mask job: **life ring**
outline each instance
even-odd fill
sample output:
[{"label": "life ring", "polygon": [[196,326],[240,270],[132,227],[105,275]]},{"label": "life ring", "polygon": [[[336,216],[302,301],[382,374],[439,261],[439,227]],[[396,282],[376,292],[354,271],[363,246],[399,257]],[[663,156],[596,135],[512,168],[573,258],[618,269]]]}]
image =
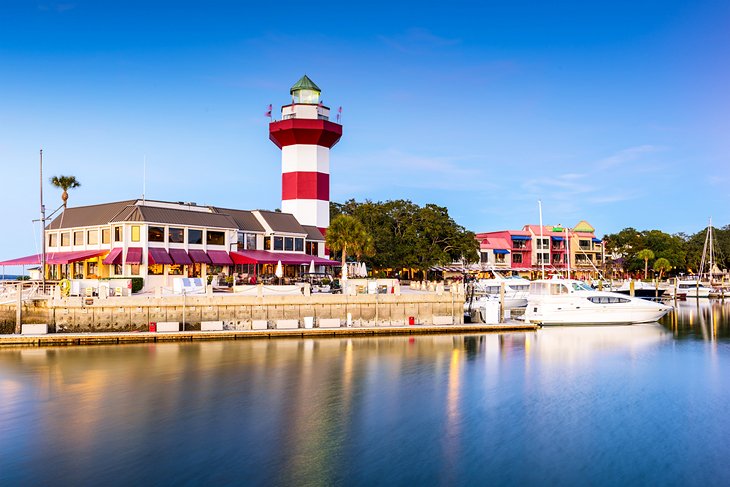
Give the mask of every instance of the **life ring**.
[{"label": "life ring", "polygon": [[62,279],[59,283],[59,287],[61,292],[64,296],[68,296],[70,291],[71,284],[69,280],[67,279]]}]

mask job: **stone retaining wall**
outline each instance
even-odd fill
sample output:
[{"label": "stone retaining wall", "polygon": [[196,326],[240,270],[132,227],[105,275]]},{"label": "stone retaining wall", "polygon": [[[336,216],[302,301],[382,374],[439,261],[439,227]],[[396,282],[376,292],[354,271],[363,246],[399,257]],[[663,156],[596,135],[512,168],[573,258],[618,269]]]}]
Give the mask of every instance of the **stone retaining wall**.
[{"label": "stone retaining wall", "polygon": [[[116,297],[107,299],[65,298],[23,303],[22,323],[48,323],[49,331],[69,332],[147,331],[151,322],[183,322],[184,313],[185,330],[199,330],[201,321],[223,321],[225,330],[250,330],[253,320],[267,320],[269,328],[275,328],[276,320],[299,320],[299,326],[304,327],[303,317],[313,317],[316,328],[320,319],[339,319],[344,327],[349,323],[351,327],[392,326],[407,325],[411,316],[417,324],[427,325],[444,323],[463,324],[463,311],[464,298],[461,294],[441,293],[407,294],[398,295],[360,295],[352,296],[321,294],[306,296],[265,296],[261,297],[228,295],[172,297],[157,298],[149,296]],[[12,333],[15,326],[15,305],[0,305],[0,333]]]}]

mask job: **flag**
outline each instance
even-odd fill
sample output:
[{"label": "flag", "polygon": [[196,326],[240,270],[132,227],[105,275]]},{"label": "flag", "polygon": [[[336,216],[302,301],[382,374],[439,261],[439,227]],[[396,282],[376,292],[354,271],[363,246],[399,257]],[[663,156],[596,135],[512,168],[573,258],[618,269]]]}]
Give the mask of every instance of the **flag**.
[{"label": "flag", "polygon": [[268,107],[267,111],[265,115],[266,117],[271,118],[272,116],[272,104],[269,104]]},{"label": "flag", "polygon": [[321,99],[318,104],[319,108],[321,108],[325,105],[323,105],[323,101]]},{"label": "flag", "polygon": [[342,107],[341,105],[338,109],[337,117],[337,121],[339,124],[341,117],[342,111]]}]

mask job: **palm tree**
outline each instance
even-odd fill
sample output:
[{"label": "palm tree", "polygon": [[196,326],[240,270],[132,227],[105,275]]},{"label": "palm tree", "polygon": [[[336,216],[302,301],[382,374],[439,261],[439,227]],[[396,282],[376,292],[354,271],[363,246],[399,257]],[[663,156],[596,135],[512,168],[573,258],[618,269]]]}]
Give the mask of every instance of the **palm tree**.
[{"label": "palm tree", "polygon": [[357,254],[365,254],[371,251],[369,247],[372,247],[372,238],[359,220],[352,216],[348,215],[339,215],[332,220],[326,234],[326,245],[331,249],[335,251],[341,251],[342,266],[346,266],[346,259],[348,248]]},{"label": "palm tree", "polygon": [[63,190],[62,199],[64,208],[65,210],[67,206],[68,194],[68,190],[76,188],[81,185],[79,181],[73,176],[53,176],[50,180],[52,185]]},{"label": "palm tree", "polygon": [[655,258],[655,256],[652,250],[648,249],[644,249],[636,253],[636,258],[643,259],[645,263],[644,280],[648,279],[647,278],[648,270],[648,261]]},{"label": "palm tree", "polygon": [[661,280],[663,274],[666,270],[668,272],[672,267],[669,261],[665,258],[659,258],[654,262],[653,266],[653,270],[659,271],[659,280]]}]

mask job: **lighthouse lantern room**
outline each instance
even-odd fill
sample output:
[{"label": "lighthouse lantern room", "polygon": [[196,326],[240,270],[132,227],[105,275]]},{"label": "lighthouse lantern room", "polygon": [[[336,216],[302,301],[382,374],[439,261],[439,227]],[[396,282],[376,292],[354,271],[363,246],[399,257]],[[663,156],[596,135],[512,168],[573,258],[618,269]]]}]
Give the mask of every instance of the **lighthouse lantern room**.
[{"label": "lighthouse lantern room", "polygon": [[320,101],[321,89],[305,75],[291,88],[292,104],[282,106],[281,120],[271,122],[269,127],[270,139],[282,150],[282,198],[281,211],[294,215],[302,225],[313,225],[325,232],[329,224],[329,197],[330,169],[329,150],[340,140],[342,133],[342,125],[329,121],[330,109]]}]

